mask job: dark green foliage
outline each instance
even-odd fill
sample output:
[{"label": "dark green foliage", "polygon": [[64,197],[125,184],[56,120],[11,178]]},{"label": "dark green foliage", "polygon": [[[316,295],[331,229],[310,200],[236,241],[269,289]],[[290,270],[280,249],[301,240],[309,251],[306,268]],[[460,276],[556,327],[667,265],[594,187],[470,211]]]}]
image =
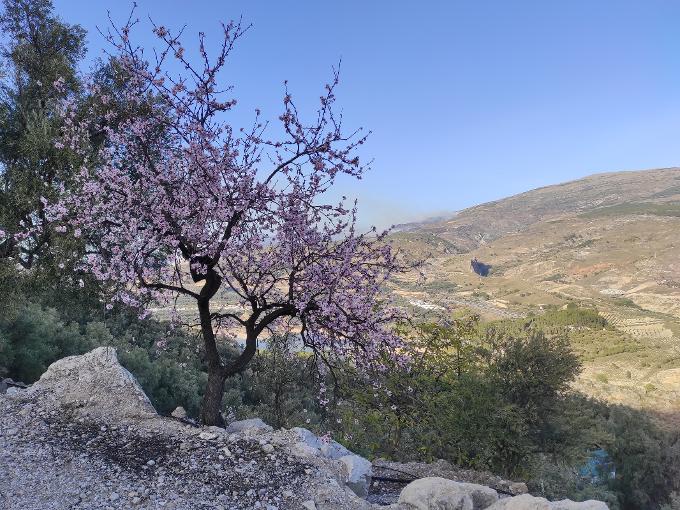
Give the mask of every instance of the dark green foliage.
[{"label": "dark green foliage", "polygon": [[[410,372],[391,365],[385,375],[357,381],[352,392],[339,404],[337,411],[342,423],[336,427],[337,435],[350,447],[370,457],[384,456],[398,460],[429,461],[441,457],[461,466],[487,470],[529,480],[532,493],[555,499],[599,499],[607,502],[612,509],[662,508],[680,487],[680,436],[662,430],[641,412],[622,407],[611,407],[573,392],[569,387],[581,367],[565,336],[548,336],[531,326],[513,337],[496,329],[486,330],[483,339],[473,337],[459,324],[449,329],[430,325],[419,328],[411,338],[418,356]],[[616,470],[616,478],[612,479],[604,472],[598,481],[584,477],[580,472],[591,452],[601,449],[609,453]],[[571,308],[566,315],[556,314],[557,323],[602,324],[596,314],[579,312]],[[370,384],[377,382],[380,387],[372,391]]]},{"label": "dark green foliage", "polygon": [[363,381],[354,386],[350,401],[341,406],[345,436],[352,446],[374,455],[389,455],[402,460],[421,458],[446,458],[457,464],[516,475],[529,473],[532,458],[538,451],[564,456],[574,441],[558,420],[563,406],[563,394],[578,372],[579,363],[564,339],[549,339],[536,331],[519,338],[497,335],[485,342],[472,338],[476,322],[458,321],[449,326],[424,325],[413,332],[411,339],[415,361],[408,371],[394,364],[389,366],[385,376],[374,374],[371,379],[379,382],[380,389],[369,391]]},{"label": "dark green foliage", "polygon": [[107,321],[112,335],[112,343],[117,349],[121,363],[134,374],[160,413],[168,414],[177,406],[183,406],[191,416],[196,416],[203,388],[207,378],[202,369],[202,360],[196,347],[196,340],[182,328],[172,328],[166,323],[162,323],[152,320],[140,320],[132,314],[120,313]]},{"label": "dark green foliage", "polygon": [[635,302],[628,298],[613,298],[612,301],[616,306],[632,308],[640,310],[644,309],[635,303]]},{"label": "dark green foliage", "polygon": [[43,308],[34,304],[29,304],[18,313],[13,320],[0,322],[0,371],[13,378],[29,383],[35,381],[45,370],[49,364],[61,357],[84,352],[106,341],[106,337],[97,328],[94,322],[83,332],[77,323],[62,321],[56,310]]},{"label": "dark green foliage", "polygon": [[566,337],[548,337],[541,331],[529,331],[525,336],[517,338],[511,337],[492,338],[490,342],[489,361],[489,368],[493,376],[504,389],[505,399],[527,410],[536,410],[540,412],[547,402],[552,402],[565,391],[580,371],[580,362],[573,352]]},{"label": "dark green foliage", "polygon": [[158,412],[168,414],[177,406],[183,406],[192,417],[197,415],[203,388],[207,380],[207,376],[200,368],[198,363],[181,362],[171,353],[154,353],[139,347],[120,347],[118,350],[121,363],[134,374],[151,399]]},{"label": "dark green foliage", "polygon": [[608,445],[608,449],[617,466],[617,476],[611,485],[618,494],[623,509],[648,508],[658,508],[661,504],[666,503],[670,492],[680,490],[680,434],[677,430],[671,433],[665,432],[641,412],[622,407],[616,406],[609,411],[607,422],[607,428],[612,435],[612,439]]},{"label": "dark green foliage", "polygon": [[548,311],[542,316],[538,322],[543,325],[560,326],[570,326],[583,328],[602,329],[607,327],[607,321],[593,308],[587,308],[581,307],[574,303],[569,303],[565,308],[557,310],[552,310]]},{"label": "dark green foliage", "polygon": [[580,434],[591,434],[590,444],[604,449],[611,458],[617,475],[611,479],[605,476],[598,482],[588,482],[579,477],[576,470],[559,463],[544,463],[537,471],[530,484],[530,489],[551,499],[571,498],[579,500],[594,498],[606,501],[612,510],[663,509],[674,509],[678,506],[671,506],[673,497],[680,489],[680,434],[663,430],[659,425],[643,412],[622,406],[613,406],[574,395],[571,400],[581,422],[575,422],[566,416],[565,422],[573,424]]},{"label": "dark green foliage", "polygon": [[[75,66],[85,53],[85,33],[82,28],[64,23],[54,15],[51,2],[47,0],[5,0],[0,18],[0,26],[8,40],[2,51],[3,62],[8,72],[0,84],[0,228],[9,233],[26,232],[30,226],[45,222],[44,207],[40,197],[52,200],[59,194],[62,186],[68,184],[74,163],[65,152],[57,149],[54,144],[61,125],[57,102],[80,91],[80,85]],[[14,263],[31,269],[39,257],[46,257],[41,263],[45,269],[48,265],[53,278],[60,274],[54,256],[71,250],[74,239],[66,242],[64,247],[49,228],[38,234],[32,234],[21,243],[8,238],[0,244],[0,257],[12,257]],[[59,92],[53,84],[60,77],[64,82],[63,91]]]},{"label": "dark green foliage", "polygon": [[313,369],[307,357],[290,349],[291,337],[278,337],[267,343],[267,348],[259,352],[254,360],[252,368],[246,376],[249,382],[246,405],[250,406],[253,414],[260,417],[277,428],[299,426],[312,427],[319,424],[316,411],[318,404],[318,394]]}]

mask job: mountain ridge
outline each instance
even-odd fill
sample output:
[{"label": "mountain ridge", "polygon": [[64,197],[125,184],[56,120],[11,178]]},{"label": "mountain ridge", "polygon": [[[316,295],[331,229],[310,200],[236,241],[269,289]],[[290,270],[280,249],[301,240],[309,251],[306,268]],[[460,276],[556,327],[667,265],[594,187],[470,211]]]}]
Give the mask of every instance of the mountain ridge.
[{"label": "mountain ridge", "polygon": [[[546,219],[547,214],[555,215],[621,204],[631,199],[637,202],[643,199],[649,199],[656,203],[662,198],[676,198],[680,201],[680,168],[676,167],[657,169],[599,173],[567,182],[544,186],[507,197],[476,205],[453,213],[448,218],[442,219],[433,218],[424,221],[407,223],[396,226],[396,233],[404,232],[423,231],[439,235],[457,245],[460,252],[469,251],[504,234]],[[543,195],[551,195],[560,190],[569,190],[560,203],[567,209],[559,210],[551,210],[541,199]],[[602,191],[611,187],[612,182],[623,186],[622,193],[618,196],[610,191],[603,196]],[[675,192],[668,197],[659,197],[654,195],[669,190]],[[583,195],[580,202],[573,203],[575,193]],[[527,209],[522,216],[516,217],[522,209]],[[514,213],[515,220],[511,223],[508,219],[514,216],[508,213]],[[493,215],[489,220],[478,218]],[[601,181],[608,181],[603,187]],[[494,209],[498,211],[494,216]],[[670,183],[675,184],[675,189]]]}]

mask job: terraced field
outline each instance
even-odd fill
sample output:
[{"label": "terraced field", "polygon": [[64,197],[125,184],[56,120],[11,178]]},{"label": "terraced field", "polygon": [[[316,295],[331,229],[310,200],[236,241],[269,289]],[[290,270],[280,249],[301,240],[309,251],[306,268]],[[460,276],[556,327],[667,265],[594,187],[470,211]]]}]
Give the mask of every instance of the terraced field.
[{"label": "terraced field", "polygon": [[644,340],[652,340],[656,339],[664,341],[669,341],[674,338],[673,332],[666,327],[666,322],[662,319],[645,316],[641,314],[636,316],[634,314],[627,316],[618,311],[616,312],[601,312],[601,314],[608,322],[619,330],[636,338]]}]

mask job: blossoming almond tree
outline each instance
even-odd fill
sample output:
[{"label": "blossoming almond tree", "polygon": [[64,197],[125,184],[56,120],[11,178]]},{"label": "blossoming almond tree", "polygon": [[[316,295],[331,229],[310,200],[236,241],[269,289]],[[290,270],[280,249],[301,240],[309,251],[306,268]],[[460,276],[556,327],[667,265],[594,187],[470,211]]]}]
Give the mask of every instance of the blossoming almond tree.
[{"label": "blossoming almond tree", "polygon": [[[93,102],[86,116],[65,105],[68,127],[58,145],[77,153],[89,146],[91,134],[104,132],[107,141],[94,157],[84,149],[74,191],[49,208],[51,220],[85,238],[91,249],[81,268],[118,287],[115,299],[133,306],[142,306],[150,300],[182,295],[195,301],[209,376],[199,416],[204,424],[220,424],[224,380],[243,371],[256,353],[259,338],[279,330],[298,331],[302,343],[322,366],[332,366],[341,359],[358,367],[379,363],[379,353],[387,349],[398,354],[400,342],[389,327],[399,315],[382,294],[383,285],[392,274],[404,269],[381,233],[359,234],[355,229],[356,207],[326,203],[324,196],[340,173],[359,178],[366,169],[355,154],[366,138],[359,131],[346,135],[334,109],[337,72],[325,90],[312,123],[304,123],[286,86],[280,123],[281,139],[269,139],[258,110],[251,130],[234,129],[226,120],[236,101],[226,97],[231,88],[220,88],[218,77],[235,43],[247,30],[239,23],[224,24],[224,41],[214,61],[209,58],[202,33],[199,37],[200,69],[187,59],[179,37],[160,25],[153,28],[162,46],[150,64],[143,50],[131,44],[129,36],[134,20],[108,34],[116,49],[114,57],[128,78],[123,100],[136,113],[114,128],[107,127],[106,117],[113,115],[115,99],[93,88]],[[236,330],[245,343],[237,358],[226,362],[217,346],[224,333]],[[226,295],[241,308],[219,306]],[[170,74],[168,62],[185,70],[183,75]]]}]

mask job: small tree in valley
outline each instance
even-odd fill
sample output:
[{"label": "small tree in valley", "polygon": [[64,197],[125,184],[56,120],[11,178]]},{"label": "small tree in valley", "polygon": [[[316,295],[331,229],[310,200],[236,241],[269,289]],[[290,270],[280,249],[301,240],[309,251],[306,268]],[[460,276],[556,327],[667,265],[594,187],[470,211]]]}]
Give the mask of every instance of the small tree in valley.
[{"label": "small tree in valley", "polygon": [[[378,363],[380,351],[398,352],[399,340],[389,329],[398,314],[385,301],[381,288],[390,275],[402,269],[383,234],[358,234],[355,229],[356,208],[326,203],[323,196],[341,173],[359,178],[365,171],[356,153],[366,138],[359,131],[346,135],[334,107],[337,73],[326,87],[313,123],[304,123],[287,88],[284,96],[280,138],[271,140],[257,110],[252,129],[236,130],[225,120],[236,101],[226,96],[231,88],[220,88],[218,77],[234,44],[246,30],[236,22],[224,26],[224,41],[214,61],[208,57],[202,34],[199,39],[201,65],[197,68],[186,56],[179,38],[160,25],[153,28],[162,45],[150,64],[142,49],[131,44],[132,20],[109,36],[117,51],[114,57],[128,79],[123,99],[134,113],[113,128],[105,122],[113,112],[114,99],[93,85],[91,110],[83,117],[66,103],[65,112],[73,114],[59,146],[77,153],[84,163],[77,173],[75,190],[50,207],[50,220],[84,237],[91,250],[81,268],[118,287],[114,300],[140,307],[154,300],[181,297],[195,302],[209,376],[200,413],[203,424],[218,424],[225,379],[243,371],[252,359],[263,334],[284,330],[298,332],[304,347],[311,351],[321,367],[332,367],[341,360],[360,366]],[[227,363],[217,346],[223,335],[231,334],[246,341],[238,356]],[[95,156],[88,152],[91,136],[104,134],[106,141]],[[187,71],[178,77],[167,71],[171,60]]]}]

